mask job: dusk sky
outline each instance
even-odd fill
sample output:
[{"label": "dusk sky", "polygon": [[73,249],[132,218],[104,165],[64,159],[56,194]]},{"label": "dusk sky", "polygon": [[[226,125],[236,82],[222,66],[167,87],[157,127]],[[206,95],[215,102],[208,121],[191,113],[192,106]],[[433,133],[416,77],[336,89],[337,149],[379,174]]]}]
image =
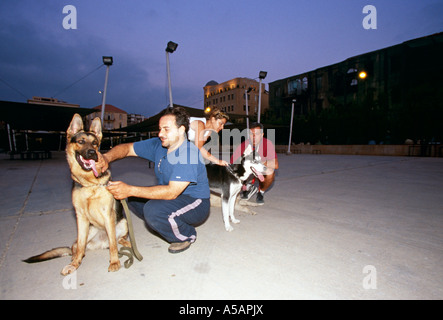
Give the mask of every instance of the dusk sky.
[{"label": "dusk sky", "polygon": [[[88,108],[101,104],[106,68],[102,66],[102,56],[113,56],[114,62],[110,69],[106,102],[129,112],[152,116],[169,104],[165,50],[167,42],[171,40],[179,44],[177,50],[170,56],[173,99],[175,103],[196,108],[203,108],[203,86],[212,79],[220,83],[236,77],[257,78],[260,70],[268,71],[267,83],[339,62],[353,56],[398,44],[405,41],[443,31],[443,0],[276,0],[272,1],[252,0],[152,0],[148,1],[96,0],[1,0],[0,8],[0,100],[24,102],[33,96],[53,97]],[[368,14],[362,12],[366,4],[376,7],[377,29],[364,29],[362,21]],[[62,11],[66,5],[75,6],[77,29],[65,29],[63,23],[68,14]]]}]

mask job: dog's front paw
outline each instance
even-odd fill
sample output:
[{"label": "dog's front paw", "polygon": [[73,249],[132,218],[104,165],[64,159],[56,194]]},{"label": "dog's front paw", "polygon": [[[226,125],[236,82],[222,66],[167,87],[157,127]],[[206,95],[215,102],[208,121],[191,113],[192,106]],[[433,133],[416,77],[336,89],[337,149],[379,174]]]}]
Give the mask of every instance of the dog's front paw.
[{"label": "dog's front paw", "polygon": [[112,263],[109,265],[108,272],[115,272],[119,270],[120,268],[120,261],[119,261]]},{"label": "dog's front paw", "polygon": [[234,230],[234,228],[230,225],[225,225],[225,228],[227,232],[230,232]]},{"label": "dog's front paw", "polygon": [[240,223],[240,220],[236,219],[237,218],[233,218],[231,219],[232,223],[236,224]]},{"label": "dog's front paw", "polygon": [[61,273],[64,277],[65,276],[74,272],[78,267],[79,266],[75,266],[71,264],[70,264],[66,266],[62,269]]}]

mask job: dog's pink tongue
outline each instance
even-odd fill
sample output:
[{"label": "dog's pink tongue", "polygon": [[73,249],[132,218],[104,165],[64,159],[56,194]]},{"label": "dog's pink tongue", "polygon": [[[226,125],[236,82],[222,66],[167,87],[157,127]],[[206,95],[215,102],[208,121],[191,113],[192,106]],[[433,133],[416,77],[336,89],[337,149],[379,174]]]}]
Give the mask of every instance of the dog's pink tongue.
[{"label": "dog's pink tongue", "polygon": [[264,180],[264,176],[256,170],[252,169],[254,170],[254,172],[258,178],[260,182],[263,182]]},{"label": "dog's pink tongue", "polygon": [[263,182],[265,180],[263,175],[259,173],[258,174],[258,180],[259,178],[260,182]]},{"label": "dog's pink tongue", "polygon": [[95,176],[96,177],[100,176],[99,175],[98,172],[96,168],[96,162],[93,160],[89,160],[89,163],[92,169]]}]

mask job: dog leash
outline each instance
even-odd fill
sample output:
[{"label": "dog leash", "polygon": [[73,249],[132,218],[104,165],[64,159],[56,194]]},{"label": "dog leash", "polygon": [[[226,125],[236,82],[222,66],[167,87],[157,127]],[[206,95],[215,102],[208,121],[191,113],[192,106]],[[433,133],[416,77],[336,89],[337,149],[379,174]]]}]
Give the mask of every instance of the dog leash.
[{"label": "dog leash", "polygon": [[129,268],[133,263],[134,259],[134,255],[140,262],[143,258],[143,257],[140,253],[137,248],[134,234],[133,229],[132,220],[129,207],[128,208],[127,199],[122,199],[121,202],[123,206],[125,213],[128,226],[128,230],[130,238],[131,246],[132,247],[121,247],[118,253],[119,253],[119,258],[120,258],[124,255],[128,257],[128,258],[124,263],[125,268]]}]

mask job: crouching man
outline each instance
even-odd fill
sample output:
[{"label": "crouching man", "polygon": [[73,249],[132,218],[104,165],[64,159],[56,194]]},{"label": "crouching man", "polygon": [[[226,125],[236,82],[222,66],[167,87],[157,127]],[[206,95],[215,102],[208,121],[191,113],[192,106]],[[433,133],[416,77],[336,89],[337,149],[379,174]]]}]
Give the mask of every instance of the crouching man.
[{"label": "crouching man", "polygon": [[231,159],[231,163],[236,163],[241,156],[248,150],[253,153],[253,156],[257,155],[260,157],[261,161],[268,169],[264,177],[264,181],[259,183],[259,187],[254,186],[255,179],[249,184],[245,186],[243,191],[241,194],[241,199],[249,200],[253,195],[257,193],[256,202],[261,205],[264,204],[264,193],[270,188],[274,181],[275,177],[275,171],[279,166],[274,144],[268,139],[264,138],[263,125],[259,123],[252,123],[250,127],[249,138],[239,145],[233,153]]},{"label": "crouching man", "polygon": [[140,198],[145,201],[132,206],[139,215],[143,216],[148,225],[171,244],[168,250],[171,253],[179,253],[189,248],[196,239],[196,231],[195,226],[205,221],[209,215],[210,201],[210,194],[205,165],[201,158],[199,149],[187,140],[185,134],[189,128],[189,116],[183,108],[176,107],[167,109],[159,121],[159,137],[137,142],[118,145],[105,154],[99,156],[98,166],[105,172],[110,162],[130,156],[136,156],[147,159],[155,163],[155,173],[159,184],[155,186],[133,186],[120,181],[109,182],[107,189],[119,200],[131,197]]}]

